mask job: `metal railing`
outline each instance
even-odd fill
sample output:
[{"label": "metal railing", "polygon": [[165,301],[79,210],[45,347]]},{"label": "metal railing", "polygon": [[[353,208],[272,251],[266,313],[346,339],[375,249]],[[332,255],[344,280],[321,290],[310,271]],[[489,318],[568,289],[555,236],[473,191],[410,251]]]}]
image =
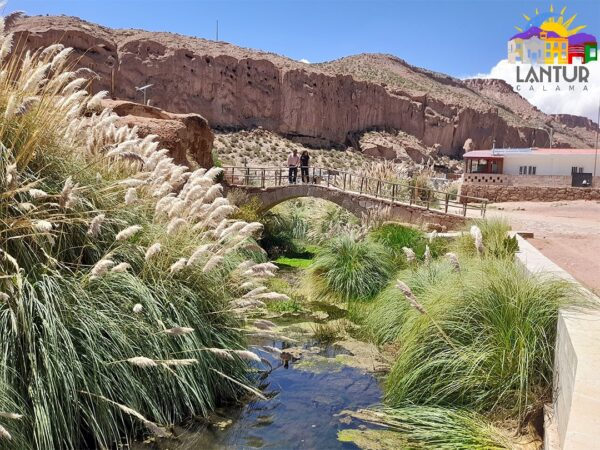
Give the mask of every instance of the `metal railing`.
[{"label": "metal railing", "polygon": [[[409,183],[401,183],[393,182],[342,171],[317,167],[309,167],[307,176],[303,181],[300,168],[298,171],[295,184],[307,184],[320,186],[395,203],[420,206],[427,209],[438,210],[448,214],[454,214],[466,217],[469,210],[476,210],[484,218],[488,201],[482,198],[460,195],[417,186]],[[290,185],[288,174],[288,168],[270,167],[224,166],[224,180],[228,185],[240,187],[256,187],[263,188],[285,186]]]}]

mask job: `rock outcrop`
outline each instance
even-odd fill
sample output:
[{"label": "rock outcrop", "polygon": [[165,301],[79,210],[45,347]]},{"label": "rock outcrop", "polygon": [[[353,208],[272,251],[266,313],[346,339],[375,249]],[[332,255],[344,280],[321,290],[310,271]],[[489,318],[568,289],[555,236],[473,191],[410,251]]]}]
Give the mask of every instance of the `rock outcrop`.
[{"label": "rock outcrop", "polygon": [[120,118],[119,125],[137,126],[139,136],[144,137],[151,134],[156,135],[161,148],[167,148],[175,162],[193,168],[200,166],[207,168],[213,165],[211,150],[213,145],[214,136],[206,120],[198,114],[177,114],[164,111],[158,108],[126,101],[104,100],[104,106],[111,108]]},{"label": "rock outcrop", "polygon": [[[361,55],[319,65],[305,64],[276,55],[237,47],[233,45],[167,33],[109,29],[71,17],[41,16],[18,19],[11,29],[18,47],[36,48],[58,42],[75,49],[73,61],[96,71],[100,77],[91,87],[95,91],[106,89],[116,98],[141,101],[142,95],[135,87],[152,84],[147,93],[153,104],[165,110],[181,113],[198,113],[207,118],[212,126],[242,128],[262,127],[266,129],[316,145],[343,144],[351,141],[352,137],[369,129],[396,129],[412,135],[427,147],[438,146],[440,154],[460,156],[465,139],[472,138],[476,148],[490,148],[494,139],[497,146],[518,147],[547,144],[547,135],[538,129],[541,116],[550,122],[552,118],[534,110],[529,104],[527,112],[516,112],[456,79],[413,67],[398,58],[384,55]],[[587,147],[591,144],[566,127],[554,135],[565,146]]]}]

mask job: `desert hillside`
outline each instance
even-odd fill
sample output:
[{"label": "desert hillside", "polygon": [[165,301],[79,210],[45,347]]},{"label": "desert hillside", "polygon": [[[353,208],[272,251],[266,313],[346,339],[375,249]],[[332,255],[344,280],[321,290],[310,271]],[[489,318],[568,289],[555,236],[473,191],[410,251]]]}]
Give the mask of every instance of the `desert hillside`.
[{"label": "desert hillside", "polygon": [[[108,90],[116,98],[141,101],[142,96],[134,87],[152,84],[147,94],[153,105],[177,113],[198,113],[207,118],[211,126],[227,130],[261,128],[314,147],[361,147],[364,142],[371,155],[380,156],[419,152],[429,154],[460,156],[466,139],[472,139],[475,148],[489,148],[495,138],[497,146],[548,146],[548,135],[538,127],[553,126],[555,145],[574,147],[593,146],[594,134],[588,123],[543,114],[502,82],[495,80],[461,80],[415,67],[393,56],[375,54],[359,55],[321,64],[304,64],[278,55],[238,47],[230,44],[169,33],[111,29],[72,17],[40,16],[20,18],[11,26],[20,47],[36,48],[58,42],[75,48],[79,65],[92,68],[99,76],[92,86],[93,91]],[[364,132],[377,131],[384,134],[376,139],[379,143],[394,141],[389,147],[374,148],[373,139],[364,139]]]}]

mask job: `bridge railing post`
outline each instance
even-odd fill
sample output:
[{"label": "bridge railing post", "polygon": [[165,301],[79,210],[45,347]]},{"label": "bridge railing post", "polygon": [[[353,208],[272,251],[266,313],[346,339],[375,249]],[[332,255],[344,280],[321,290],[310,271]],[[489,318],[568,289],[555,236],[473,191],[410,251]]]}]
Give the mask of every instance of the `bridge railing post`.
[{"label": "bridge railing post", "polygon": [[266,173],[265,172],[265,168],[261,169],[261,188],[265,188],[265,177]]},{"label": "bridge railing post", "polygon": [[375,192],[375,198],[379,198],[381,191],[381,181],[379,180],[377,180]]},{"label": "bridge railing post", "polygon": [[466,200],[463,204],[463,212],[462,210],[463,217],[466,217],[467,213],[467,208],[468,204]]},{"label": "bridge railing post", "polygon": [[444,206],[444,212],[447,213],[448,213],[449,204],[450,194],[446,193],[445,195]]},{"label": "bridge railing post", "polygon": [[360,188],[359,192],[360,192],[361,195],[363,192],[364,177],[361,177]]},{"label": "bridge railing post", "polygon": [[392,203],[395,203],[396,199],[396,187],[397,187],[396,183],[393,183],[392,186]]},{"label": "bridge railing post", "polygon": [[343,189],[345,192],[346,188],[347,175],[345,171],[343,174]]},{"label": "bridge railing post", "polygon": [[246,168],[245,171],[244,185],[249,185],[250,175],[250,168]]},{"label": "bridge railing post", "polygon": [[329,189],[330,185],[330,179],[331,175],[329,169],[327,172],[327,186]]}]

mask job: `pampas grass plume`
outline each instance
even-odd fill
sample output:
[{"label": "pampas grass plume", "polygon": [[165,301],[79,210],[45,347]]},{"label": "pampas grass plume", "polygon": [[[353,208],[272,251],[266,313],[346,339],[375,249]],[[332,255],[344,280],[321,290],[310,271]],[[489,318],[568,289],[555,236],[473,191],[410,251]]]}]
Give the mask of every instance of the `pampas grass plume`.
[{"label": "pampas grass plume", "polygon": [[123,241],[128,239],[132,237],[139,232],[142,228],[142,227],[138,225],[135,225],[128,227],[118,233],[115,238],[116,241]]},{"label": "pampas grass plume", "polygon": [[155,243],[149,247],[146,251],[145,256],[145,261],[147,261],[160,252],[163,246],[159,243]]}]

